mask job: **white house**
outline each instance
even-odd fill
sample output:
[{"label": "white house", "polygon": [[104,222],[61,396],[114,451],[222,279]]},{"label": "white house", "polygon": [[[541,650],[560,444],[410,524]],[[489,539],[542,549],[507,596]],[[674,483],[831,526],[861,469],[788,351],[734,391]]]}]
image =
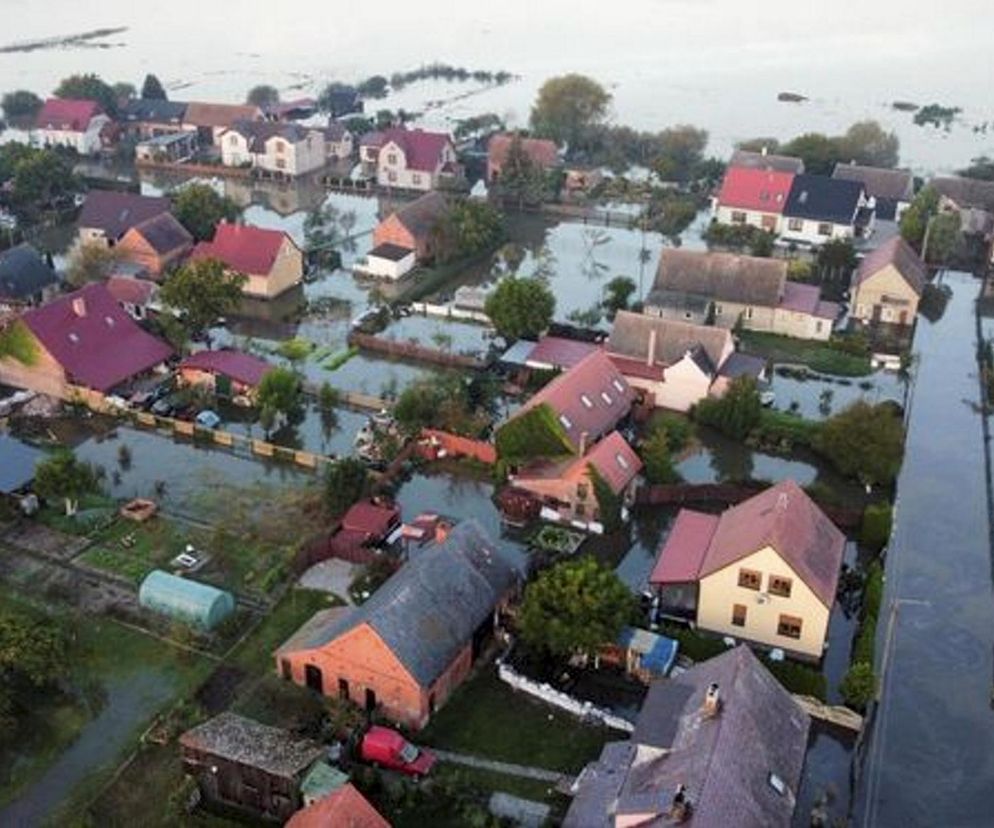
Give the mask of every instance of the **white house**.
[{"label": "white house", "polygon": [[415,250],[390,243],[384,243],[378,245],[369,251],[363,264],[357,266],[356,270],[364,275],[396,281],[414,269],[416,262],[416,254]]},{"label": "white house", "polygon": [[327,159],[325,135],[321,129],[304,127],[298,124],[279,122],[240,121],[221,136],[220,143],[223,165],[236,167],[245,166],[284,176],[293,177],[316,171],[324,167]]},{"label": "white house", "polygon": [[861,182],[808,174],[801,174],[794,177],[783,213],[781,237],[784,242],[817,247],[830,240],[870,236],[873,230],[875,202],[868,197]]},{"label": "white house", "polygon": [[327,160],[331,162],[350,159],[353,155],[355,144],[353,134],[340,123],[332,121],[323,131]]},{"label": "white house", "polygon": [[730,167],[726,172],[720,189],[712,204],[712,214],[715,221],[725,225],[749,225],[775,234],[781,231],[782,215],[794,178],[794,173],[790,172],[742,167]]},{"label": "white house", "polygon": [[47,100],[39,112],[30,136],[33,145],[41,147],[64,147],[72,149],[82,155],[93,155],[102,149],[101,131],[111,120],[95,101],[51,98]]},{"label": "white house", "polygon": [[392,128],[382,132],[364,136],[360,150],[361,159],[371,170],[375,169],[376,180],[380,186],[425,191],[436,189],[441,183],[457,181],[463,173],[458,163],[454,144],[448,134],[398,128]]}]

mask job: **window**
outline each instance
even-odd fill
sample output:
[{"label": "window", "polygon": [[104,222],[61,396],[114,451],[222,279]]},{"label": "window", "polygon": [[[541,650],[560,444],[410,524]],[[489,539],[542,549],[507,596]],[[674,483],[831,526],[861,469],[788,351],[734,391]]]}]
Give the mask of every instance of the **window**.
[{"label": "window", "polygon": [[817,333],[821,333],[823,329],[823,323],[821,320],[817,320],[815,325],[815,329]]},{"label": "window", "polygon": [[803,231],[803,220],[798,218],[791,218],[788,222],[788,229],[792,231],[798,232]]},{"label": "window", "polygon": [[822,236],[832,236],[832,225],[829,223],[823,223],[818,224],[818,234]]},{"label": "window", "polygon": [[585,394],[581,394],[581,401],[585,408],[589,409],[593,409],[593,403],[589,396]]},{"label": "window", "polygon": [[279,154],[283,154],[286,149],[286,144],[282,141],[277,141],[275,145],[276,153]]},{"label": "window", "polygon": [[756,571],[743,568],[739,570],[738,582],[738,586],[744,588],[752,590],[759,591],[761,587],[762,575]]},{"label": "window", "polygon": [[731,622],[733,626],[744,627],[746,623],[747,611],[747,606],[740,604],[734,604],[732,610],[732,615]]},{"label": "window", "polygon": [[784,577],[771,575],[769,578],[768,591],[772,594],[782,597],[789,598],[791,594],[792,584],[792,579]]},{"label": "window", "polygon": [[281,158],[277,158],[275,161],[275,165],[277,169],[285,169],[286,165],[285,159]]},{"label": "window", "polygon": [[801,637],[802,623],[802,619],[792,616],[784,615],[780,615],[777,631],[779,635],[796,640]]},{"label": "window", "polygon": [[746,213],[741,211],[733,211],[731,214],[731,220],[733,224],[746,224]]},{"label": "window", "polygon": [[344,678],[338,678],[338,697],[343,700],[348,701],[350,698],[349,682]]},{"label": "window", "polygon": [[616,391],[620,394],[624,394],[624,386],[619,379],[612,380],[612,384]]},{"label": "window", "polygon": [[571,420],[564,414],[559,414],[559,420],[563,427],[567,429],[571,429],[573,424]]},{"label": "window", "polygon": [[237,145],[238,141],[238,137],[235,135],[231,135],[229,138],[229,144],[233,146]]},{"label": "window", "polygon": [[612,397],[607,393],[602,391],[600,395],[602,399],[607,405],[612,405],[613,401]]},{"label": "window", "polygon": [[588,484],[583,482],[577,484],[577,498],[580,500],[585,500],[588,496]]},{"label": "window", "polygon": [[746,308],[746,310],[745,314],[746,318],[751,320],[753,317],[753,309],[751,306]]},{"label": "window", "polygon": [[422,181],[422,178],[420,174],[413,174],[412,179],[413,184],[418,185],[420,185]]},{"label": "window", "polygon": [[395,172],[391,171],[388,174],[388,179],[391,183],[395,183],[397,180],[397,175]]},{"label": "window", "polygon": [[387,156],[387,163],[393,165],[397,165],[397,155],[394,153],[389,153]]}]

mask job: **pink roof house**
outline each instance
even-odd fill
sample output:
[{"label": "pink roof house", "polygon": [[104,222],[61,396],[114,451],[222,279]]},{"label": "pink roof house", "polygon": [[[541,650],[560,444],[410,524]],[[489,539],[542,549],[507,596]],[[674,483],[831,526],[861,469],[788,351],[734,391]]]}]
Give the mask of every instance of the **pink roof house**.
[{"label": "pink roof house", "polygon": [[408,130],[400,126],[364,136],[360,145],[360,156],[363,161],[375,169],[377,183],[384,187],[426,191],[437,188],[440,184],[456,182],[462,174],[452,139],[448,133],[429,132],[420,129]]},{"label": "pink roof house", "polygon": [[801,657],[818,660],[822,655],[845,549],[845,536],[794,481],[787,479],[717,516],[684,509],[679,513],[648,580],[660,591],[664,611],[677,615],[692,615],[699,628],[784,650]]},{"label": "pink roof house", "polygon": [[95,101],[51,98],[44,103],[35,120],[35,125],[31,133],[31,142],[37,146],[51,147],[60,146],[73,149],[82,155],[91,155],[102,149],[101,131],[106,124],[110,123],[110,119]]},{"label": "pink roof house", "polygon": [[213,241],[197,243],[191,254],[192,261],[214,259],[224,264],[229,271],[242,274],[248,278],[242,290],[246,295],[270,300],[302,282],[304,267],[303,253],[286,232],[252,226],[223,222],[217,227]]}]

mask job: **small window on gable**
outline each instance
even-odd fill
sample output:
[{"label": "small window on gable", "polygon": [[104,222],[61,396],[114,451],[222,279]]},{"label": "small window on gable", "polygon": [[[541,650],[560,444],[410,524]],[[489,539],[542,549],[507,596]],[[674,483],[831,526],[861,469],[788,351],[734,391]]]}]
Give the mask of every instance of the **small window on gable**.
[{"label": "small window on gable", "polygon": [[612,380],[612,384],[616,391],[620,394],[624,394],[624,386],[619,379]]},{"label": "small window on gable", "polygon": [[608,405],[612,405],[613,401],[612,397],[606,392],[602,391],[600,396],[604,402]]},{"label": "small window on gable", "polygon": [[560,414],[559,419],[560,423],[567,429],[572,429],[572,422],[569,417],[564,414]]},{"label": "small window on gable", "polygon": [[581,394],[581,401],[585,408],[589,409],[593,409],[593,403],[589,396],[585,394]]}]

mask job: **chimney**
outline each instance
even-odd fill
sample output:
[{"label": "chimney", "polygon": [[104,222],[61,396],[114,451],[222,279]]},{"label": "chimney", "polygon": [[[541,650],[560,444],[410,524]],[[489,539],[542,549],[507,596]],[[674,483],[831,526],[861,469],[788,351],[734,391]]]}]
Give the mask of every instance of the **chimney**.
[{"label": "chimney", "polygon": [[706,692],[702,710],[703,714],[708,717],[716,716],[720,712],[721,702],[719,686],[717,683],[711,683],[708,687]]},{"label": "chimney", "polygon": [[74,315],[81,318],[86,316],[87,312],[85,298],[82,296],[76,296],[72,302],[72,308]]},{"label": "chimney", "polygon": [[679,824],[685,821],[690,817],[691,811],[691,804],[686,792],[686,788],[684,784],[679,784],[676,789],[672,798],[668,816],[674,822]]},{"label": "chimney", "polygon": [[586,430],[580,433],[578,453],[581,457],[586,454],[589,438],[589,434]]},{"label": "chimney", "polygon": [[648,350],[646,363],[648,367],[653,367],[655,360],[655,354],[657,339],[657,331],[655,327],[650,328]]}]

